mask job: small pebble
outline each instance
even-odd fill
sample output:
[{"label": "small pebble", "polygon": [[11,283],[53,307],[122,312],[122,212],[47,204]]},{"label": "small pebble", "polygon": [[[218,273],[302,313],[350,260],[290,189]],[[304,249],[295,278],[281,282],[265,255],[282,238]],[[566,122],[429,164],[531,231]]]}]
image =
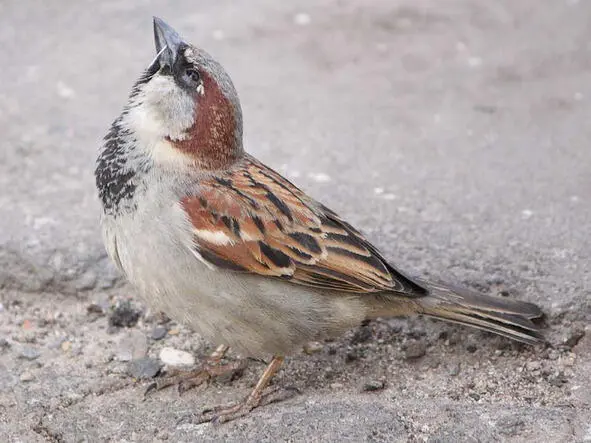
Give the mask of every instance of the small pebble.
[{"label": "small pebble", "polygon": [[330,388],[333,389],[339,389],[343,388],[344,385],[340,383],[335,383],[337,382],[330,384]]},{"label": "small pebble", "polygon": [[460,371],[460,367],[459,363],[457,364],[453,364],[449,369],[449,375],[451,376],[455,376],[459,375]]},{"label": "small pebble", "polygon": [[7,349],[11,347],[11,344],[4,338],[0,338],[0,350]]},{"label": "small pebble", "polygon": [[60,348],[62,344],[66,341],[66,338],[64,337],[59,337],[58,339],[54,340],[47,344],[47,347],[50,349],[56,349]]},{"label": "small pebble", "polygon": [[169,336],[170,335],[177,335],[181,332],[180,331],[178,328],[174,328],[168,331]]},{"label": "small pebble", "polygon": [[159,340],[163,339],[166,335],[167,333],[167,329],[163,327],[159,326],[157,326],[152,330],[151,337],[154,340]]},{"label": "small pebble", "polygon": [[155,377],[158,374],[162,367],[162,364],[158,361],[154,359],[148,357],[144,357],[144,358],[133,360],[129,363],[128,370],[130,376],[136,379],[147,379]]},{"label": "small pebble", "polygon": [[346,363],[350,363],[359,359],[359,353],[356,351],[358,350],[350,350],[345,356],[345,361]]},{"label": "small pebble", "polygon": [[532,361],[527,363],[526,364],[526,369],[529,371],[535,371],[540,369],[541,367],[541,363],[538,361]]},{"label": "small pebble", "polygon": [[585,330],[583,329],[575,329],[570,331],[564,342],[564,346],[568,349],[571,349],[576,346],[579,342],[585,335]]},{"label": "small pebble", "polygon": [[369,380],[371,381],[366,382],[363,387],[363,391],[368,392],[381,390],[385,388],[385,382],[382,380]]},{"label": "small pebble", "polygon": [[37,359],[40,355],[40,353],[37,349],[30,347],[24,347],[20,349],[19,357],[21,358],[29,360],[33,360]]},{"label": "small pebble", "polygon": [[170,347],[166,347],[161,350],[159,356],[160,360],[165,364],[171,366],[191,366],[195,364],[195,359],[193,355],[187,352],[179,350]]},{"label": "small pebble", "polygon": [[356,330],[351,340],[351,344],[357,344],[366,342],[372,339],[373,334],[371,328],[368,326],[362,326]]},{"label": "small pebble", "polygon": [[121,348],[123,349],[119,349],[116,355],[116,360],[123,362],[127,362],[132,360],[133,358],[131,349],[127,348]]},{"label": "small pebble", "polygon": [[93,303],[87,306],[87,313],[90,314],[105,315],[105,311],[101,305],[96,303]]},{"label": "small pebble", "polygon": [[304,352],[309,355],[315,354],[321,352],[323,349],[323,344],[319,342],[315,341],[313,342],[309,342],[304,345]]},{"label": "small pebble", "polygon": [[413,341],[406,345],[405,354],[405,359],[410,360],[417,359],[423,357],[426,353],[427,345],[422,341]]},{"label": "small pebble", "polygon": [[62,350],[62,351],[67,352],[71,350],[72,344],[70,341],[63,341],[60,346]]},{"label": "small pebble", "polygon": [[19,378],[21,382],[29,382],[34,380],[34,378],[33,374],[27,371],[26,371],[22,373]]},{"label": "small pebble", "polygon": [[129,301],[123,301],[117,305],[109,317],[109,325],[115,327],[132,327],[136,325],[140,317],[141,312],[138,310],[133,308]]}]

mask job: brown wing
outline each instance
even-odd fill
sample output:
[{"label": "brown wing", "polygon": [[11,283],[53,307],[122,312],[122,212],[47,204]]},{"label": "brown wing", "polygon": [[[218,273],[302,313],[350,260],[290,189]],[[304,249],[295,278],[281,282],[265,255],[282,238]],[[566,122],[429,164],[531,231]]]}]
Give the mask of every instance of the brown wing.
[{"label": "brown wing", "polygon": [[391,267],[371,244],[361,234],[331,211],[313,200],[279,174],[252,158],[247,158],[234,169],[200,183],[198,195],[183,199],[182,204],[193,225],[197,251],[204,260],[218,267],[234,271],[252,273],[289,280],[294,283],[318,288],[358,293],[392,291],[418,296],[425,294],[423,288]]}]

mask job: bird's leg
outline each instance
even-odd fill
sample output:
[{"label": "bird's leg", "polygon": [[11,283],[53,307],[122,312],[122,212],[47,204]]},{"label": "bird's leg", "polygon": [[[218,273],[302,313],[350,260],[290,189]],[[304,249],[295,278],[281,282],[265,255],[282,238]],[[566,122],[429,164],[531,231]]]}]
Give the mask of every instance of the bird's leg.
[{"label": "bird's leg", "polygon": [[155,381],[147,387],[144,397],[153,391],[161,390],[173,385],[178,385],[179,394],[208,382],[214,378],[229,374],[235,375],[244,370],[246,361],[241,361],[224,364],[221,363],[229,347],[225,345],[220,345],[206,360],[204,364],[200,367],[190,371],[182,370],[173,370],[164,377]]},{"label": "bird's leg", "polygon": [[210,422],[221,423],[233,420],[246,415],[251,411],[259,406],[291,398],[297,391],[296,389],[276,389],[266,393],[263,392],[268,386],[272,378],[277,372],[281,366],[284,360],[284,356],[274,356],[272,360],[268,365],[253,390],[247,398],[241,402],[230,405],[206,409],[201,416],[196,419],[198,423]]}]

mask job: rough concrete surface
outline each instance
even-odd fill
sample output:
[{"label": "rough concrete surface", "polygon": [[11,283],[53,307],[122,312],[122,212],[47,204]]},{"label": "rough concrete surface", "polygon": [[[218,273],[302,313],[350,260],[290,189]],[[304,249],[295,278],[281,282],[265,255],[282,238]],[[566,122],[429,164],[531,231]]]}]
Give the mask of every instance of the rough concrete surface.
[{"label": "rough concrete surface", "polygon": [[[0,441],[520,441],[591,441],[591,147],[591,3],[581,0],[398,0],[248,1],[4,1],[0,2],[0,417]],[[422,319],[376,321],[320,348],[316,354],[291,356],[274,386],[297,386],[301,392],[292,399],[260,408],[246,418],[220,426],[194,424],[191,419],[205,407],[242,398],[253,384],[263,365],[252,361],[243,376],[179,395],[174,388],[157,392],[142,401],[148,381],[136,381],[127,373],[152,375],[159,368],[158,355],[164,346],[204,356],[209,348],[194,333],[143,310],[138,321],[125,313],[126,299],[132,312],[143,307],[109,263],[101,245],[92,170],[99,141],[123,105],[132,82],[153,57],[151,15],[159,15],[221,60],[233,77],[244,107],[247,148],[362,229],[393,262],[409,272],[540,303],[547,315],[549,345],[528,348],[485,334]]]}]

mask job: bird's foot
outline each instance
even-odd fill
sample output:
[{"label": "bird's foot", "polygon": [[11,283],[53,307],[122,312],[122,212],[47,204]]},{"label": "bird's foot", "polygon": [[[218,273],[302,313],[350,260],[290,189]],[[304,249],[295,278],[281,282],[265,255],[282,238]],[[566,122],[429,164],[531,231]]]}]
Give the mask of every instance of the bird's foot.
[{"label": "bird's foot", "polygon": [[276,387],[264,393],[259,393],[255,391],[244,400],[236,403],[208,408],[202,411],[201,415],[196,417],[192,417],[191,422],[195,424],[210,422],[215,424],[219,424],[234,420],[245,416],[255,408],[282,401],[292,398],[300,392],[297,388],[293,387],[282,388]]}]

